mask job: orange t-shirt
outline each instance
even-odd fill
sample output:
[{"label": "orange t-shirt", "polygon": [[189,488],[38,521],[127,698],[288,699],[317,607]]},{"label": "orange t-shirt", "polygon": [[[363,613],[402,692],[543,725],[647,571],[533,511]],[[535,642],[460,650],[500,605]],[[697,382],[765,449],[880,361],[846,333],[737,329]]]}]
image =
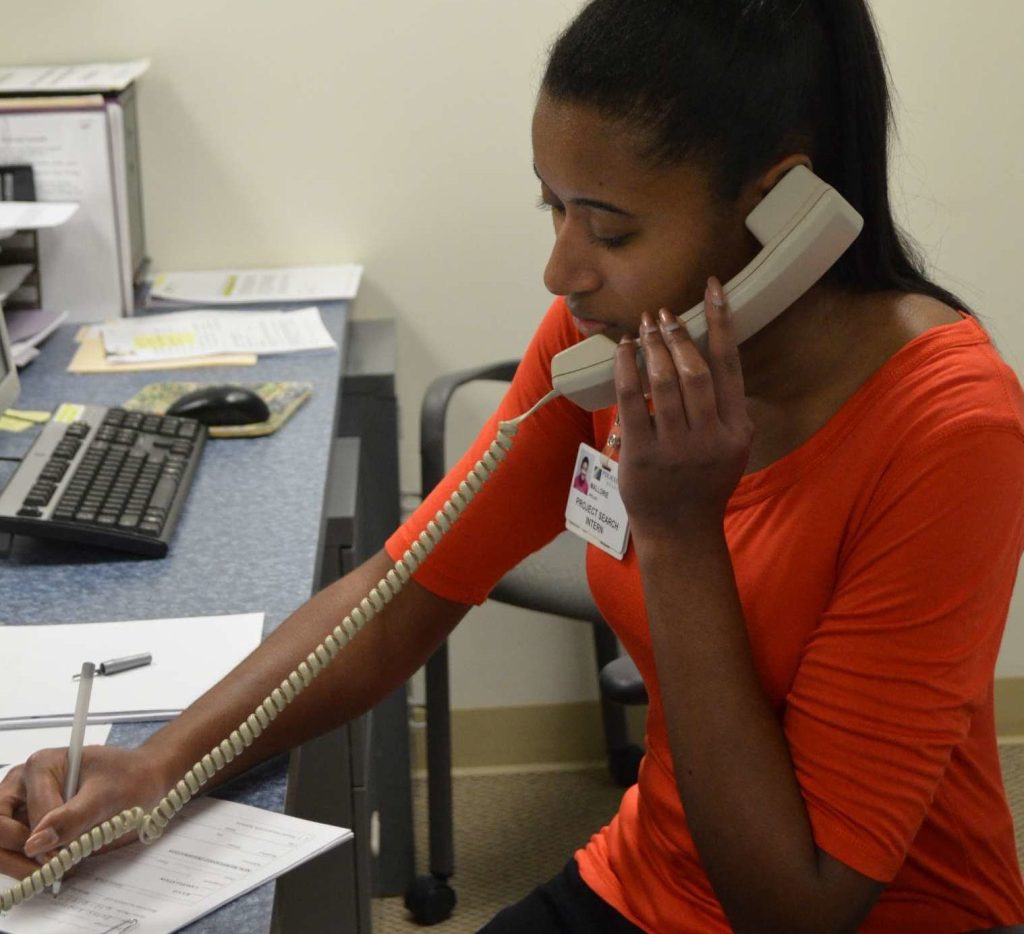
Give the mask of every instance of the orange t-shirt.
[{"label": "orange t-shirt", "polygon": [[[769,466],[743,477],[728,504],[725,529],[757,671],[783,726],[817,845],[837,859],[887,886],[862,931],[946,933],[1024,921],[1024,893],[997,752],[993,710],[993,671],[1024,542],[1024,399],[1019,383],[973,317],[930,330],[903,346],[803,445]],[[576,854],[582,876],[591,888],[639,927],[656,933],[730,930],[700,862],[676,787],[634,548],[619,561],[590,546],[586,568],[596,603],[639,667],[651,696],[639,782],[625,793],[617,816]],[[615,411],[588,413],[559,398],[521,425],[509,456],[415,576],[420,584],[449,600],[478,604],[506,571],[561,531],[579,443],[603,448]],[[560,299],[543,320],[501,405],[468,454],[386,546],[398,557],[494,438],[497,420],[521,414],[550,389],[549,362],[554,353],[580,340]]]}]

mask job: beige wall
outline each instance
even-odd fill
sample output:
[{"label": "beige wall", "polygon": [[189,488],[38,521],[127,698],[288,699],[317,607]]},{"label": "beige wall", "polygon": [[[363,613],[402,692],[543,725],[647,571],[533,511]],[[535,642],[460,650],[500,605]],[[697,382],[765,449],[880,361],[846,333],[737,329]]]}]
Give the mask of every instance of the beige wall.
[{"label": "beige wall", "polygon": [[[549,39],[580,4],[575,0],[244,0],[40,0],[34,3],[1,0],[0,61],[14,63],[152,58],[141,88],[144,183],[150,251],[158,268],[184,268],[361,260],[368,267],[357,314],[396,317],[400,331],[403,487],[418,488],[416,416],[423,389],[432,376],[463,365],[518,355],[549,301],[539,279],[549,240],[547,219],[536,211],[528,128],[535,88]],[[1017,224],[1024,188],[1024,117],[1014,102],[1022,86],[1024,7],[1018,0],[874,0],[900,96],[903,137],[895,189],[902,214],[948,282],[987,315],[1005,353],[1016,366],[1024,359],[1024,331],[1012,275],[1019,263]],[[488,608],[473,615],[453,639],[454,703],[463,707],[585,700],[593,696],[589,635],[582,625]],[[1000,668],[1006,674],[1024,674],[1024,605],[1015,614]],[[481,419],[489,401],[476,400],[459,408],[457,422]]]}]

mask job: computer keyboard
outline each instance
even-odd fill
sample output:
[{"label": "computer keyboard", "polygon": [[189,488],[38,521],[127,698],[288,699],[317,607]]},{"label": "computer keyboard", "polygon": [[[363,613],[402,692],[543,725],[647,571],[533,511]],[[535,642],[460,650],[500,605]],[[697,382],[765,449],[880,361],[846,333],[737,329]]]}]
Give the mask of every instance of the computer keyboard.
[{"label": "computer keyboard", "polygon": [[126,551],[149,557],[165,557],[207,437],[207,428],[191,418],[152,415],[115,408],[88,405],[72,407],[77,418],[69,423],[48,422],[0,495],[0,531],[35,537],[52,538]]}]

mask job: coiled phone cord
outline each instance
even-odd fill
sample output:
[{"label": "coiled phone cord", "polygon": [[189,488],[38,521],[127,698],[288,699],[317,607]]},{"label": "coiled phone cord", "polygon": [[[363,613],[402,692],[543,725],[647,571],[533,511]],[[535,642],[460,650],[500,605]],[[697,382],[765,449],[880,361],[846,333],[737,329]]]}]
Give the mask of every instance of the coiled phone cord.
[{"label": "coiled phone cord", "polygon": [[145,845],[159,838],[170,821],[213,776],[253,744],[276,717],[308,686],[355,636],[399,592],[505,458],[520,424],[560,394],[553,389],[523,415],[499,423],[496,438],[413,544],[360,603],[324,639],[255,709],[228,737],[197,761],[148,815],[138,806],[123,811],[82,834],[21,882],[0,893],[0,911],[6,911],[50,887],[73,866],[126,833],[136,831]]}]

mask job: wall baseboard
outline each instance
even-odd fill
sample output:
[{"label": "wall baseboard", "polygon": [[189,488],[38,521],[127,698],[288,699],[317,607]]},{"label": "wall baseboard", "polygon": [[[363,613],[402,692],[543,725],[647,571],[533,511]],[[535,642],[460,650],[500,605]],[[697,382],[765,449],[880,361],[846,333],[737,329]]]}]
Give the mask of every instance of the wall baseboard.
[{"label": "wall baseboard", "polygon": [[[533,766],[565,766],[602,763],[606,760],[599,702],[588,702],[510,707],[456,709],[451,712],[453,770],[511,769]],[[1003,678],[995,681],[996,734],[1003,738],[1024,736],[1024,678]],[[414,770],[421,773],[426,767],[426,740],[423,708],[416,708],[413,719],[417,725],[412,732],[412,761]],[[646,705],[626,708],[632,742],[642,743]]]},{"label": "wall baseboard", "polygon": [[[502,767],[512,768],[536,765],[575,765],[604,762],[606,758],[599,701],[561,704],[461,709],[451,710],[452,756],[453,770],[475,770]],[[414,771],[426,769],[426,736],[423,707],[414,710],[411,754]],[[646,705],[627,708],[630,738],[633,742],[642,743]]]},{"label": "wall baseboard", "polygon": [[1024,678],[1000,678],[995,681],[994,692],[997,735],[1001,737],[1024,734]]}]

